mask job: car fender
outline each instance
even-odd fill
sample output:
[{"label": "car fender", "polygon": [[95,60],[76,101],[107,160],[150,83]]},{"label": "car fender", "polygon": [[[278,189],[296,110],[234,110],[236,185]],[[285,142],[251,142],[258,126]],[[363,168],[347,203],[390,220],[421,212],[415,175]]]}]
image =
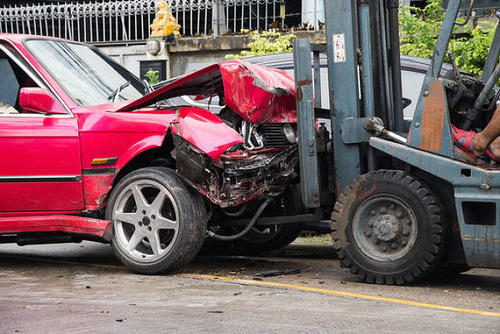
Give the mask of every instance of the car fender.
[{"label": "car fender", "polygon": [[106,203],[107,196],[116,180],[119,173],[133,159],[142,153],[162,146],[171,121],[176,117],[174,113],[167,114],[142,112],[125,114],[120,114],[101,112],[89,112],[87,107],[85,111],[76,112],[79,119],[82,168],[82,176],[85,210],[95,210],[103,208]]},{"label": "car fender", "polygon": [[148,150],[161,147],[163,144],[166,134],[166,133],[162,134],[152,134],[135,143],[126,150],[119,158],[115,166],[117,173],[124,167],[134,158],[140,154]]},{"label": "car fender", "polygon": [[82,177],[84,196],[85,209],[90,211],[102,209],[106,204],[108,195],[112,188],[120,171],[133,159],[142,153],[155,148],[161,147],[165,138],[165,134],[151,134],[130,146],[119,158],[112,168],[104,168],[86,169],[82,171]]},{"label": "car fender", "polygon": [[171,124],[171,130],[173,134],[179,136],[190,143],[202,152],[207,155],[215,161],[218,162],[221,155],[231,147],[244,142],[240,134],[234,129],[229,126],[217,116],[209,111],[201,108],[193,107],[185,107],[178,110],[178,116]]}]

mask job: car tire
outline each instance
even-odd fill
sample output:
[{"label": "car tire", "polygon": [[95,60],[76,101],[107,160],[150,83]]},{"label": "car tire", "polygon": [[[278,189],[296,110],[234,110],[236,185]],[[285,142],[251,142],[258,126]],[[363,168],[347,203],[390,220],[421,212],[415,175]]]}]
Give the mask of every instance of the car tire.
[{"label": "car tire", "polygon": [[434,270],[441,260],[445,243],[446,226],[441,216],[442,206],[427,186],[414,177],[402,171],[390,170],[381,170],[363,175],[346,187],[335,205],[332,215],[332,235],[342,266],[347,268],[361,280],[370,283],[399,285],[416,281],[423,278]]},{"label": "car tire", "polygon": [[204,241],[207,225],[206,220],[207,216],[205,208],[199,194],[190,191],[173,170],[162,167],[140,169],[130,173],[120,180],[110,195],[106,211],[106,219],[113,221],[113,238],[111,243],[115,253],[119,260],[136,272],[146,274],[159,274],[180,268],[194,258],[199,251]]}]

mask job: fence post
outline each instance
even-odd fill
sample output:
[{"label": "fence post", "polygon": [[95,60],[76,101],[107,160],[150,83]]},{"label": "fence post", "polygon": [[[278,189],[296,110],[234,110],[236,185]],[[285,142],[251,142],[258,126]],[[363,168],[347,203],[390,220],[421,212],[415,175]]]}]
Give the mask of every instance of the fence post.
[{"label": "fence post", "polygon": [[218,36],[225,33],[227,30],[225,14],[223,2],[222,0],[213,0],[212,3],[212,26],[213,34],[214,36]]}]

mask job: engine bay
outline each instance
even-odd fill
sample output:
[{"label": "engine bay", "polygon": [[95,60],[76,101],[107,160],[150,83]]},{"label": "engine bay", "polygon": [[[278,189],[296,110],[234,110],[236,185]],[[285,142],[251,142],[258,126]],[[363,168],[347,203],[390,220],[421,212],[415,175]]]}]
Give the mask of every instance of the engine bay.
[{"label": "engine bay", "polygon": [[296,171],[298,160],[295,124],[286,123],[264,124],[249,123],[226,107],[218,116],[223,120],[226,126],[236,130],[242,138],[241,142],[234,145],[220,155],[217,161],[213,159],[179,135],[174,135],[175,156],[178,174],[205,196],[214,204],[222,208],[240,205],[253,199],[265,195],[277,195],[283,192],[286,187],[297,175]]}]

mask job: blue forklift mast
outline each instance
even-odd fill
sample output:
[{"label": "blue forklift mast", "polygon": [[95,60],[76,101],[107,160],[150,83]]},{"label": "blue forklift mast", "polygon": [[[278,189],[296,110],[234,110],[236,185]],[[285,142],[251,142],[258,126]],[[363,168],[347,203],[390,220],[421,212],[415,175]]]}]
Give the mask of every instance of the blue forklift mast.
[{"label": "blue forklift mast", "polygon": [[[470,267],[500,268],[500,169],[487,164],[473,164],[460,161],[451,135],[451,123],[466,130],[477,127],[482,114],[494,111],[493,88],[500,77],[500,64],[496,66],[500,51],[500,29],[498,25],[486,62],[480,84],[464,87],[462,75],[455,65],[454,80],[439,78],[460,9],[467,8],[466,15],[471,16],[474,1],[449,0],[428,73],[425,77],[410,128],[405,130],[403,118],[398,21],[399,2],[395,0],[325,0],[326,51],[328,59],[328,78],[319,77],[319,53],[324,50],[306,40],[295,40],[294,57],[297,100],[302,199],[307,208],[318,208],[324,201],[320,200],[324,192],[333,193],[336,201],[332,215],[332,236],[342,264],[364,281],[389,284],[403,284],[420,279],[443,265],[462,271]],[[327,78],[329,83],[331,132],[331,148],[328,153],[333,155],[333,172],[328,177],[332,186],[327,190],[320,181],[324,176],[316,152],[319,146],[314,117],[320,113],[321,95],[318,84]],[[464,99],[464,89],[474,95],[465,116],[454,116],[455,105]]]}]

